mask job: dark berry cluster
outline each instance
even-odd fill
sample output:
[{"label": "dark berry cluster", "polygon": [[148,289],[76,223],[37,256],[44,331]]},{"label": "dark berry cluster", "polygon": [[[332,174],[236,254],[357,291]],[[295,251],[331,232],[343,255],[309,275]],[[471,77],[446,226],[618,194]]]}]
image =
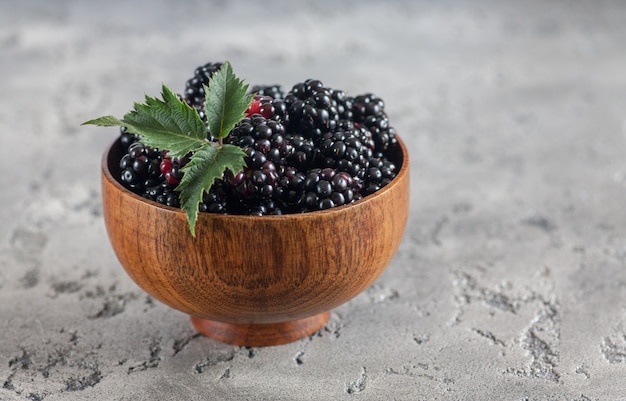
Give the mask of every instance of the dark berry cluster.
[{"label": "dark berry cluster", "polygon": [[[396,165],[385,156],[397,143],[394,127],[390,125],[383,100],[370,93],[352,97],[342,91],[324,86],[319,80],[310,79],[295,85],[287,93],[278,85],[252,86],[253,100],[244,117],[233,129],[224,142],[241,147],[246,154],[246,165],[241,172],[227,172],[222,179],[217,179],[209,191],[205,193],[199,207],[200,212],[231,214],[264,215],[308,212],[327,209],[351,203],[375,192],[391,182],[397,173]],[[139,137],[122,128],[120,134],[125,153],[120,163],[122,184],[136,193],[162,204],[179,207],[179,196],[175,189],[183,176],[181,169],[190,158],[170,159],[165,152],[139,144]],[[183,99],[197,110],[204,120],[204,87],[212,75],[221,67],[221,63],[208,63],[197,68],[192,78],[187,81]]]},{"label": "dark berry cluster", "polygon": [[186,160],[173,160],[167,156],[167,152],[148,147],[140,143],[137,135],[128,133],[123,126],[120,132],[120,143],[126,152],[120,161],[120,180],[122,184],[134,192],[149,199],[168,206],[179,207],[179,194],[175,190],[183,174],[181,170]]},{"label": "dark berry cluster", "polygon": [[188,80],[187,80],[184,94],[184,98],[187,102],[189,104],[197,107],[204,103],[205,93],[203,85],[207,85],[213,74],[219,70],[223,63],[208,63],[198,67],[194,72],[194,76]]}]

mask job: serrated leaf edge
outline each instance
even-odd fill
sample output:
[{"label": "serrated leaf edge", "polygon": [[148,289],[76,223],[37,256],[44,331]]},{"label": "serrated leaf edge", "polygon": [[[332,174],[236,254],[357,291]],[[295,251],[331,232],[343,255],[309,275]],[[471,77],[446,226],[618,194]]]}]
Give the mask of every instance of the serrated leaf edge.
[{"label": "serrated leaf edge", "polygon": [[236,124],[245,116],[245,112],[251,103],[254,95],[248,93],[249,85],[233,73],[232,66],[229,61],[225,61],[218,71],[210,78],[208,85],[203,85],[205,96],[205,111],[209,128],[209,132],[216,138],[225,138]]},{"label": "serrated leaf edge", "polygon": [[[191,236],[196,237],[195,228],[199,212],[198,207],[204,192],[208,192],[213,185],[216,179],[222,178],[226,170],[229,170],[235,174],[242,170],[245,165],[245,153],[240,147],[228,144],[221,146],[209,142],[194,154],[190,161],[180,170],[184,173],[183,179],[176,188],[180,193],[181,208],[185,211],[190,228]],[[208,185],[194,185],[196,178],[193,173],[194,169],[203,161],[199,159],[198,155],[210,149],[215,151],[212,163],[218,163],[218,171],[208,176]],[[219,157],[227,151],[232,152],[232,156],[239,156],[238,161],[225,162],[219,163]],[[199,180],[207,180],[207,169],[205,168],[198,177]]]}]

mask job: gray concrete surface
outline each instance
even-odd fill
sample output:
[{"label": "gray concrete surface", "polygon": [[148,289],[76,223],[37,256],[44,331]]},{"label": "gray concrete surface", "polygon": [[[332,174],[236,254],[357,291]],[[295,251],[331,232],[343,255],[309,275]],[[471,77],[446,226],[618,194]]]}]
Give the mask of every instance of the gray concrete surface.
[{"label": "gray concrete surface", "polygon": [[[0,150],[0,400],[626,400],[626,68],[626,6],[623,2],[593,1],[388,1],[243,2],[209,1],[110,1],[104,2],[4,0],[0,5]],[[221,344],[195,334],[187,317],[148,298],[124,273],[108,244],[100,210],[99,163],[104,148],[117,134],[116,129],[79,128],[81,121],[104,114],[120,115],[145,93],[157,95],[161,82],[180,89],[198,64],[227,59],[249,83],[280,83],[288,87],[310,76],[353,94],[372,91],[384,98],[392,121],[409,146],[412,159],[411,213],[404,241],[386,272],[369,290],[334,311],[330,323],[317,335],[285,346],[250,349]]]}]

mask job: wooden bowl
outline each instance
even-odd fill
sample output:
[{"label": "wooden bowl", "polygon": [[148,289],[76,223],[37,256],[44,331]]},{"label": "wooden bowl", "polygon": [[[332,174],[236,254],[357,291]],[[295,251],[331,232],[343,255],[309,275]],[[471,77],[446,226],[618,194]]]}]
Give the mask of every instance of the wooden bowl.
[{"label": "wooden bowl", "polygon": [[191,236],[185,214],[182,210],[161,205],[143,198],[124,188],[117,179],[122,151],[117,140],[104,153],[101,169],[104,218],[109,238],[116,255],[130,277],[145,291],[157,300],[189,315],[196,329],[207,336],[223,342],[246,346],[262,346],[283,344],[311,335],[324,326],[330,315],[330,310],[346,302],[370,286],[389,264],[401,241],[407,220],[409,204],[409,168],[408,153],[402,140],[398,138],[399,145],[389,157],[400,170],[393,181],[379,191],[351,204],[322,211],[276,216],[247,216],[200,213],[196,227],[196,239]]}]

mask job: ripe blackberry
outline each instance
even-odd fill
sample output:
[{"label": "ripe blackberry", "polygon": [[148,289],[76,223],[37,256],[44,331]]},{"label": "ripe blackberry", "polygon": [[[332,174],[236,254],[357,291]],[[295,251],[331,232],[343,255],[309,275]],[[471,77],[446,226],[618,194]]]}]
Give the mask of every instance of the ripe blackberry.
[{"label": "ripe blackberry", "polygon": [[382,99],[373,94],[369,93],[368,94],[360,95],[354,98],[352,110],[355,123],[364,125],[372,134],[373,139],[375,143],[377,155],[380,156],[391,146],[395,145],[397,141],[395,137],[396,133],[395,129],[389,125],[389,120],[384,110],[385,105]]},{"label": "ripe blackberry", "polygon": [[176,207],[180,206],[179,194],[175,189],[182,179],[183,175],[182,168],[190,159],[190,155],[180,158],[171,158],[167,156],[167,150],[161,153],[161,160],[159,164],[159,169],[161,173],[160,178],[160,185],[145,188],[143,196],[162,204],[169,206]]},{"label": "ripe blackberry", "polygon": [[251,88],[251,93],[261,96],[268,96],[273,99],[283,99],[284,95],[284,91],[280,85],[256,85]]},{"label": "ripe blackberry", "polygon": [[279,171],[277,167],[285,163],[293,151],[292,145],[285,140],[285,128],[280,122],[269,120],[259,114],[255,114],[250,117],[245,118],[235,126],[226,139],[226,142],[241,147],[246,154],[246,167],[237,174],[227,173],[225,180],[232,196],[235,200],[233,208],[245,214],[258,214],[279,213],[279,208],[273,201],[278,192],[277,185],[279,178]]},{"label": "ripe blackberry", "polygon": [[353,98],[346,95],[344,91],[340,90],[333,90],[331,96],[335,103],[337,110],[338,115],[340,120],[346,120],[351,121],[353,118],[353,110],[352,112],[353,104]]},{"label": "ripe blackberry", "polygon": [[301,197],[300,204],[302,211],[308,211],[323,210],[350,203],[357,199],[361,198],[358,188],[359,186],[351,175],[346,172],[336,172],[336,169],[328,168],[321,169],[317,168],[309,171],[301,185],[304,190],[304,196]]},{"label": "ripe blackberry", "polygon": [[127,152],[120,161],[120,180],[122,184],[133,192],[146,198],[165,205],[175,207],[180,207],[179,194],[175,190],[183,175],[181,168],[190,159],[172,159],[166,156],[167,152],[149,147],[139,142],[134,142],[129,147]]},{"label": "ripe blackberry", "polygon": [[146,198],[161,204],[173,207],[180,207],[179,193],[175,191],[176,185],[164,181],[158,185],[146,188],[142,195]]},{"label": "ripe blackberry", "polygon": [[361,136],[365,136],[366,131],[356,128],[325,134],[318,144],[319,156],[323,167],[328,167],[349,173],[353,177],[361,179],[364,175],[364,171],[368,166],[370,157],[372,157],[372,150],[361,142]]},{"label": "ripe blackberry", "polygon": [[303,172],[292,166],[282,166],[279,170],[279,180],[277,184],[274,199],[281,208],[284,213],[292,213],[302,211],[300,207],[301,200],[305,193],[304,190],[303,183],[306,177]]},{"label": "ripe blackberry", "polygon": [[206,212],[222,214],[228,214],[228,208],[229,192],[224,181],[221,179],[216,179],[208,192],[204,192],[202,201],[199,205],[199,212]]},{"label": "ripe blackberry", "polygon": [[130,144],[127,152],[120,161],[120,179],[123,185],[139,195],[144,195],[146,188],[154,187],[160,184],[163,180],[159,166],[162,159],[162,153],[157,149],[148,147],[138,142]]},{"label": "ripe blackberry", "polygon": [[384,101],[373,93],[368,93],[356,96],[353,101],[353,105],[354,121],[362,121],[366,117],[372,115],[376,116],[380,116],[384,115],[384,110],[385,106]]},{"label": "ripe blackberry", "polygon": [[235,214],[248,214],[252,215],[275,214],[280,214],[283,212],[275,205],[274,198],[278,195],[277,184],[279,176],[275,166],[271,161],[267,161],[261,153],[251,150],[252,156],[247,157],[248,165],[241,172],[234,174],[227,172],[225,179],[230,196],[226,201],[228,204],[228,211]]},{"label": "ripe blackberry", "polygon": [[260,108],[261,114],[265,116],[266,118],[277,121],[285,125],[289,124],[289,119],[288,106],[284,100],[278,99],[273,99],[269,101],[264,101]]},{"label": "ripe blackberry", "polygon": [[292,153],[287,156],[287,165],[292,166],[301,170],[305,171],[316,165],[318,151],[315,143],[312,139],[303,137],[302,135],[288,135],[286,141],[290,143],[293,149]]},{"label": "ripe blackberry", "polygon": [[292,89],[285,97],[285,102],[288,108],[288,113],[289,117],[288,126],[289,130],[309,138],[318,139],[325,133],[335,131],[339,117],[336,100],[332,98],[334,90],[324,87],[320,80],[309,79],[301,83],[294,85]]},{"label": "ripe blackberry", "polygon": [[120,142],[124,151],[128,151],[129,146],[134,143],[138,141],[140,137],[137,135],[133,133],[128,132],[127,127],[121,125],[120,130]]},{"label": "ripe blackberry", "polygon": [[269,120],[261,115],[255,114],[240,121],[231,131],[226,139],[227,143],[233,144],[242,148],[248,153],[248,157],[252,158],[251,150],[261,153],[266,159],[279,165],[284,163],[290,156],[293,152],[293,146],[289,142],[285,140],[285,128],[283,124],[274,120]]},{"label": "ripe blackberry", "polygon": [[215,63],[209,62],[202,66],[199,66],[194,72],[194,77],[193,77],[186,81],[186,88],[184,94],[184,98],[187,102],[189,104],[197,108],[199,106],[204,104],[205,96],[203,85],[207,85],[212,75],[220,69],[223,64],[221,62]]},{"label": "ripe blackberry", "polygon": [[396,176],[396,167],[394,163],[384,158],[377,157],[369,159],[369,165],[364,178],[364,184],[362,190],[364,196],[369,195],[379,190],[386,185],[390,183],[392,179]]},{"label": "ripe blackberry", "polygon": [[272,199],[261,199],[256,203],[251,205],[245,210],[245,214],[254,216],[273,215],[282,215],[283,212],[280,206]]}]

